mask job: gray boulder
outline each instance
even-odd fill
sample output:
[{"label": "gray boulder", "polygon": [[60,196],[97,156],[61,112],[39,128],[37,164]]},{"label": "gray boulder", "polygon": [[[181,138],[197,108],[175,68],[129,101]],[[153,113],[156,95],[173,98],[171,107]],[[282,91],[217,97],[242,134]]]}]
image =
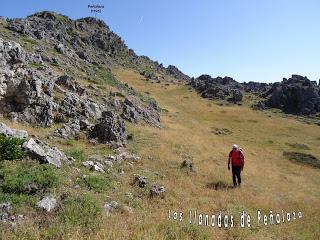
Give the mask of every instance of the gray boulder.
[{"label": "gray boulder", "polygon": [[23,143],[22,147],[28,152],[31,157],[36,159],[42,163],[48,163],[53,165],[59,168],[62,166],[62,161],[68,163],[68,159],[65,154],[56,148],[55,147],[51,147],[48,145],[32,138],[29,139],[29,140]]},{"label": "gray boulder", "polygon": [[0,38],[0,66],[9,65],[13,65],[19,63],[25,63],[26,61],[26,53],[18,43],[11,41],[4,41],[4,40]]},{"label": "gray boulder", "polygon": [[116,201],[113,201],[105,203],[103,207],[105,210],[106,215],[109,216],[113,213],[118,209],[119,209],[119,205]]},{"label": "gray boulder", "polygon": [[8,203],[1,203],[0,206],[0,223],[10,224],[13,228],[14,227],[18,224],[22,224],[23,220],[24,220],[24,216],[20,214],[16,216],[12,214],[12,208],[11,203],[7,202]]},{"label": "gray boulder", "polygon": [[40,54],[34,53],[30,54],[28,54],[28,61],[29,61],[35,64],[44,64],[44,62]]},{"label": "gray boulder", "polygon": [[97,171],[99,172],[103,172],[101,173],[105,172],[104,170],[104,166],[99,162],[90,161],[86,161],[82,163],[83,165],[91,170]]},{"label": "gray boulder", "polygon": [[0,222],[5,222],[9,220],[10,215],[12,208],[10,203],[9,202],[7,203],[1,203],[0,206]]},{"label": "gray boulder", "polygon": [[117,154],[114,157],[116,162],[126,161],[131,162],[135,162],[140,160],[141,158],[138,156],[134,154],[128,152],[126,148],[121,147],[116,149],[113,151]]},{"label": "gray boulder", "polygon": [[166,191],[164,186],[155,185],[151,188],[150,193],[150,197],[159,197],[157,196],[163,197],[165,192]]},{"label": "gray boulder", "polygon": [[135,176],[134,182],[141,188],[142,188],[146,187],[147,183],[147,178],[143,176]]},{"label": "gray boulder", "polygon": [[0,134],[3,134],[8,137],[12,137],[21,139],[25,139],[28,138],[28,134],[27,131],[22,130],[12,129],[8,127],[3,123],[0,123]]},{"label": "gray boulder", "polygon": [[120,116],[116,115],[113,112],[109,111],[107,112],[103,112],[102,117],[99,121],[101,121],[93,127],[89,134],[90,139],[91,138],[96,138],[102,143],[111,143],[113,142],[118,143],[123,145],[126,144],[127,136],[124,121]]},{"label": "gray boulder", "polygon": [[37,203],[37,207],[46,211],[49,212],[55,208],[57,203],[57,200],[54,198],[50,196],[47,196],[43,198]]}]

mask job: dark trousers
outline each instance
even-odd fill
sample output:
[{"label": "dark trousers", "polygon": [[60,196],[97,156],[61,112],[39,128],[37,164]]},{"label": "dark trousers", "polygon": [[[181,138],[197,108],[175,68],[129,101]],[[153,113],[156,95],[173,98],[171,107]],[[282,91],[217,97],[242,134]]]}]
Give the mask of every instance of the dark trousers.
[{"label": "dark trousers", "polygon": [[[241,182],[241,166],[232,166],[232,171],[233,185],[236,187],[238,185],[240,186]],[[238,182],[237,184],[236,178],[238,181]]]}]

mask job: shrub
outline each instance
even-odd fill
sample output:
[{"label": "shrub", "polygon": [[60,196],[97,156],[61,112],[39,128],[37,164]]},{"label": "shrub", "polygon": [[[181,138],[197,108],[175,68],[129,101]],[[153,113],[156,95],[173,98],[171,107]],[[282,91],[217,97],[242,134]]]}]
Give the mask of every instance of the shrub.
[{"label": "shrub", "polygon": [[29,166],[12,164],[0,167],[0,176],[1,180],[0,187],[4,193],[10,193],[21,194],[19,193],[27,194],[31,194],[36,192],[40,190],[46,190],[57,186],[59,182],[59,177],[55,168],[55,167],[48,164],[37,165],[33,166]]},{"label": "shrub", "polygon": [[1,134],[0,137],[0,160],[13,160],[22,158],[24,155],[20,147],[23,142],[23,140],[16,138],[6,137],[6,136]]}]

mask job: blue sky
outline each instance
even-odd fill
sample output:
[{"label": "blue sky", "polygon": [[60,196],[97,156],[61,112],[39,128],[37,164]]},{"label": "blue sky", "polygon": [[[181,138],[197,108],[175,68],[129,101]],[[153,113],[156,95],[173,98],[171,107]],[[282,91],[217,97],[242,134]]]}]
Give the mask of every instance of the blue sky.
[{"label": "blue sky", "polygon": [[241,82],[246,81],[275,82],[296,73],[306,76],[313,80],[318,80],[320,76],[320,0],[176,0],[162,0],[158,1],[146,0],[107,0],[93,1],[79,0],[75,1],[49,0],[44,1],[34,0],[1,0],[0,16],[13,17],[24,17],[37,11],[46,10],[51,10],[67,15],[73,19],[92,15],[87,8],[88,4],[102,4],[106,7],[99,16],[118,34],[125,40],[126,44],[140,55],[145,55],[166,65],[173,64],[189,75],[195,77],[205,73],[214,76],[230,76]]}]

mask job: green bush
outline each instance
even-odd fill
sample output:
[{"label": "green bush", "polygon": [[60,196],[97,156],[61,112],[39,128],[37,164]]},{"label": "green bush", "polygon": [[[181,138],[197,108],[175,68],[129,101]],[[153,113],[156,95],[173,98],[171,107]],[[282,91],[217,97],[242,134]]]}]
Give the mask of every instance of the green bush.
[{"label": "green bush", "polygon": [[0,160],[10,160],[21,159],[24,155],[20,147],[23,142],[23,140],[16,138],[6,137],[6,136],[1,134],[0,137]]},{"label": "green bush", "polygon": [[0,167],[0,179],[3,179],[0,183],[0,188],[3,192],[7,193],[24,194],[31,194],[41,190],[46,190],[57,186],[59,182],[59,177],[56,168],[48,164],[37,165],[33,166],[12,164],[8,164]]}]

